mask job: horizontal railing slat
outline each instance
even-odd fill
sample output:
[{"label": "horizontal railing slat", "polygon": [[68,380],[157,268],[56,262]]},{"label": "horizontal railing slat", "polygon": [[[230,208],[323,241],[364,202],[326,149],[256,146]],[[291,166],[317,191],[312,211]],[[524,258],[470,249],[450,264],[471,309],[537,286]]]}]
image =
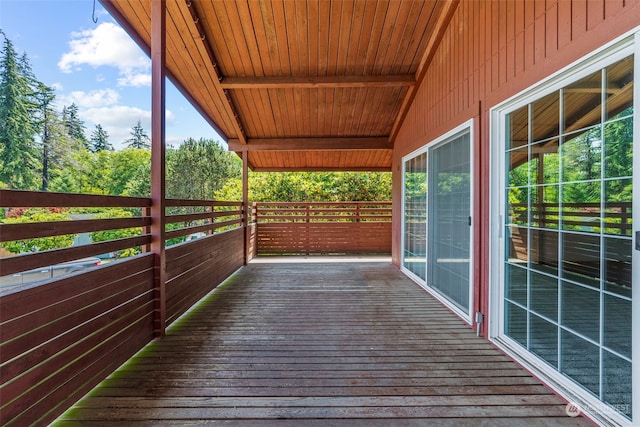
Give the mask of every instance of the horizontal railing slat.
[{"label": "horizontal railing slat", "polygon": [[110,230],[132,228],[149,226],[151,223],[151,218],[147,217],[140,217],[136,218],[115,218],[111,219],[87,220],[56,221],[52,222],[26,223],[0,224],[0,242],[46,237]]},{"label": "horizontal railing slat", "polygon": [[0,190],[0,207],[22,207],[26,208],[35,207],[135,207],[151,207],[151,198],[97,195],[44,192],[23,191],[15,190]]},{"label": "horizontal railing slat", "polygon": [[117,251],[150,243],[151,239],[151,235],[142,235],[133,237],[120,239],[85,245],[26,254],[5,258],[2,259],[2,275],[9,275],[24,271],[30,270],[55,264],[77,260],[83,258]]}]

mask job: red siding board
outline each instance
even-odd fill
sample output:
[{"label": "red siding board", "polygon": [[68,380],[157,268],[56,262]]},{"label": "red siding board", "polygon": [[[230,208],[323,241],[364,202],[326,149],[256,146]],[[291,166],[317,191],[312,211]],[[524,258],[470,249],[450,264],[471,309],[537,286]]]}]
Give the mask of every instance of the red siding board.
[{"label": "red siding board", "polygon": [[[546,18],[544,13],[545,9],[544,1],[541,2],[537,1],[534,4],[536,17],[534,23],[534,64],[539,64],[543,62],[546,56],[546,40],[547,36],[546,31]],[[542,9],[543,13],[540,13],[540,9]]]},{"label": "red siding board", "polygon": [[568,1],[560,1],[558,4],[558,24],[557,28],[558,32],[558,48],[560,49],[570,43],[572,39],[572,17],[571,13],[572,9],[572,3]]},{"label": "red siding board", "polygon": [[571,25],[572,33],[572,41],[578,40],[584,36],[587,30],[587,0],[572,0],[572,27]]},{"label": "red siding board", "polygon": [[546,19],[546,52],[545,56],[554,55],[558,48],[558,9],[556,1],[551,1],[547,4]]},{"label": "red siding board", "polygon": [[587,0],[587,23],[586,27],[587,31],[592,29],[604,21],[605,15],[605,0]]}]

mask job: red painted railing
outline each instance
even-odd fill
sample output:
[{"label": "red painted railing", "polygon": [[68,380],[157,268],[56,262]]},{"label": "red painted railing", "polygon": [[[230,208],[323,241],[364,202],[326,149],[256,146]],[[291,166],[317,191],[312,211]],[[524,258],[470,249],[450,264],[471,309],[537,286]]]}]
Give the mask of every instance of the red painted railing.
[{"label": "red painted railing", "polygon": [[254,202],[253,215],[257,228],[256,235],[257,255],[299,255],[320,254],[333,255],[356,254],[391,254],[391,202]]},{"label": "red painted railing", "polygon": [[[155,256],[147,250],[152,238],[149,233],[151,199],[139,198],[0,190],[0,208],[54,208],[58,209],[89,208],[91,212],[108,208],[122,208],[134,214],[128,218],[88,218],[71,220],[0,225],[0,242],[75,234],[129,230],[127,237],[6,257],[0,260],[0,277],[5,279],[66,262],[112,253],[139,253],[133,256],[100,262],[99,266],[37,282],[15,284],[6,280],[0,290],[0,425],[47,424],[153,339],[156,318]],[[244,210],[241,202],[167,200],[166,235],[167,243],[176,243],[166,249],[165,319],[168,325],[241,266],[245,258]]]}]

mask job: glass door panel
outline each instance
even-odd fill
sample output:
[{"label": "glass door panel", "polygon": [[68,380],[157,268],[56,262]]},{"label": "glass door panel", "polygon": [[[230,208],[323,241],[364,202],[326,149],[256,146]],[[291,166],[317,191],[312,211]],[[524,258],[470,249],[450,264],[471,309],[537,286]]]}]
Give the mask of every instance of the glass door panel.
[{"label": "glass door panel", "polygon": [[427,263],[428,285],[436,290],[465,313],[469,313],[470,281],[471,231],[470,223],[471,201],[471,188],[470,137],[469,132],[431,150],[429,166],[430,175],[429,184],[429,246]]}]

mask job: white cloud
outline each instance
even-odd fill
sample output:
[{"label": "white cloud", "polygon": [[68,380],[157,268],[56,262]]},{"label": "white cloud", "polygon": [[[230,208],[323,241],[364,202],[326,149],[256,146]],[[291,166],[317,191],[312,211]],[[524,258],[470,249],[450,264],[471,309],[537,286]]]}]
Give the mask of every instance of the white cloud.
[{"label": "white cloud", "polygon": [[124,76],[118,79],[118,86],[134,86],[132,87],[151,86],[151,80],[152,76],[148,73],[127,73],[122,74]]},{"label": "white cloud", "polygon": [[[87,125],[87,135],[89,138],[96,124],[100,124],[107,132],[109,136],[109,141],[113,144],[116,149],[123,148],[125,140],[129,139],[132,128],[136,125],[139,119],[141,124],[149,136],[151,135],[151,112],[137,107],[123,106],[118,105],[116,106],[108,106],[97,108],[91,108],[84,110],[80,110],[80,115]],[[167,123],[172,123],[175,119],[174,115],[170,110],[166,110],[165,114]]]},{"label": "white cloud", "polygon": [[119,93],[112,89],[101,89],[87,92],[81,91],[73,91],[69,94],[62,95],[58,96],[59,105],[67,106],[74,103],[82,109],[87,108],[97,108],[116,104],[119,100]]},{"label": "white cloud", "polygon": [[120,85],[140,85],[144,82],[148,85],[145,80],[138,76],[149,74],[150,60],[133,41],[122,28],[113,23],[107,22],[99,25],[93,29],[72,33],[69,45],[70,50],[63,54],[58,64],[59,69],[67,74],[76,69],[81,69],[84,64],[96,68],[102,66],[109,66],[117,68],[121,77],[118,81]]}]

